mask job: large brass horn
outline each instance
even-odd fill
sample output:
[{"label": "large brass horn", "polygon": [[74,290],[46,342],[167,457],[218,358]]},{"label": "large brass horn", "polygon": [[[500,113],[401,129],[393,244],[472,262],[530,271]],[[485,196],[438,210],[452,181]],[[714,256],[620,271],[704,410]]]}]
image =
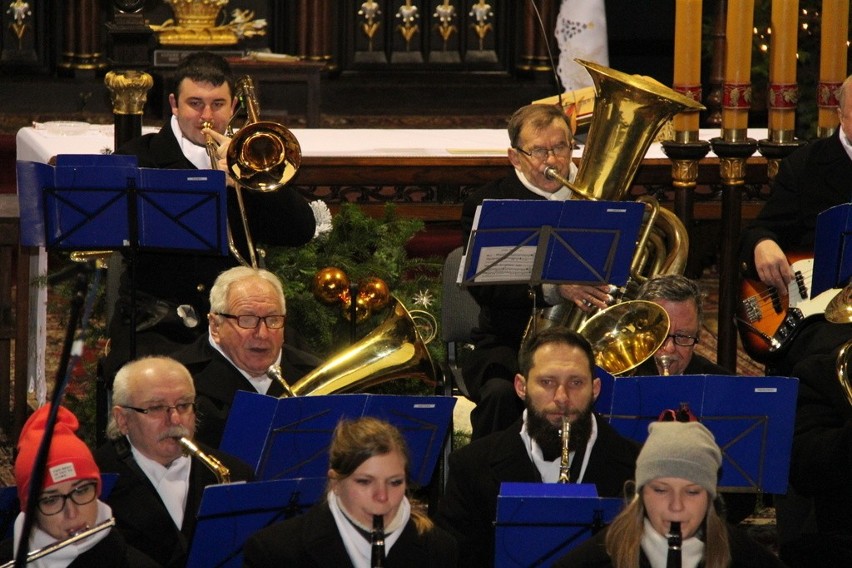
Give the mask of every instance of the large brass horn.
[{"label": "large brass horn", "polygon": [[665,342],[669,332],[670,322],[667,312],[659,305],[650,301],[632,300],[612,306],[600,312],[588,320],[578,329],[578,333],[584,337],[591,343],[596,365],[615,376],[629,373],[653,355]]},{"label": "large brass horn", "polygon": [[329,360],[300,379],[290,387],[290,393],[283,396],[322,395],[360,391],[393,379],[406,377],[419,379],[434,384],[436,375],[434,366],[425,344],[420,335],[414,320],[406,308],[395,296],[388,306],[390,313],[382,323],[366,336],[351,346],[332,356]]},{"label": "large brass horn", "polygon": [[[581,199],[621,201],[628,192],[636,172],[652,142],[667,120],[679,112],[704,109],[703,105],[649,78],[627,74],[592,62],[575,60],[587,69],[594,81],[596,100],[582,159],[575,180],[569,181],[550,168],[546,173],[573,191]],[[629,285],[621,293],[621,299],[629,298],[631,292],[648,277],[663,274],[681,274],[685,268],[688,249],[688,233],[682,222],[671,212],[661,207],[654,197],[643,197],[647,212],[631,265]],[[531,317],[524,335],[524,342],[533,332],[558,324],[577,330],[590,316],[572,304],[564,303],[541,309]]]},{"label": "large brass horn", "polygon": [[[246,111],[247,119],[245,125],[233,135],[226,152],[227,169],[235,181],[235,191],[250,258],[249,263],[242,257],[234,243],[230,227],[228,227],[229,250],[241,264],[258,268],[257,255],[249,227],[247,214],[242,195],[242,189],[265,192],[274,191],[291,180],[301,165],[301,147],[294,135],[282,125],[274,122],[259,120],[259,106],[251,77],[245,75],[236,82],[236,96]],[[211,154],[211,161],[217,156],[215,152]],[[212,165],[216,169],[218,159]],[[208,153],[210,153],[210,144],[208,140]]]}]

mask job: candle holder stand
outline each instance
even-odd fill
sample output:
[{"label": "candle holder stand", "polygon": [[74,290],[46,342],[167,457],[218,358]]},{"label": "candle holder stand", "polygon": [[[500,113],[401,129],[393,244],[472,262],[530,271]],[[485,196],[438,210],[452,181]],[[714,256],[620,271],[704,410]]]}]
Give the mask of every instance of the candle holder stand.
[{"label": "candle holder stand", "polygon": [[675,191],[675,213],[689,230],[693,220],[694,196],[694,190],[697,184],[699,161],[706,156],[710,149],[709,142],[700,140],[684,142],[666,140],[662,142],[663,151],[672,163],[672,184]]},{"label": "candle holder stand", "polygon": [[762,140],[758,142],[758,150],[761,155],[767,159],[767,176],[770,182],[775,178],[781,161],[789,155],[796,149],[805,144],[805,141],[796,139],[778,142],[773,140],[770,131],[770,138]]},{"label": "candle holder stand", "polygon": [[736,292],[739,278],[738,267],[738,239],[741,223],[742,188],[745,181],[747,159],[757,151],[757,141],[751,138],[729,141],[722,138],[713,138],[710,143],[714,152],[720,159],[720,175],[723,185],[722,195],[721,244],[719,267],[719,295],[718,328],[717,363],[733,372],[736,372],[736,329],[734,325],[735,309],[737,297]]}]

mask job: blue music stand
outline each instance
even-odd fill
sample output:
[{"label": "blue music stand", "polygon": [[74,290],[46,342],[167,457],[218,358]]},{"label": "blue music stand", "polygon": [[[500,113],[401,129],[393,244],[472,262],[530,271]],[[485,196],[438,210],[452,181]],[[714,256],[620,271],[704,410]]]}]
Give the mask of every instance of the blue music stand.
[{"label": "blue music stand", "polygon": [[685,402],[695,415],[713,434],[722,451],[723,461],[720,488],[727,491],[748,492],[786,493],[791,452],[798,385],[798,379],[786,377],[749,377],[714,375],[686,375],[682,376],[651,376],[615,378],[611,408],[596,407],[622,435],[643,443],[647,437],[649,425],[666,409],[677,409]]},{"label": "blue music stand", "polygon": [[815,233],[813,275],[810,298],[814,298],[825,290],[844,287],[852,277],[852,204],[847,203],[829,208],[818,215]]},{"label": "blue music stand", "polygon": [[384,420],[398,427],[406,439],[411,457],[410,470],[412,481],[425,486],[430,480],[449,430],[455,398],[439,396],[411,396],[360,394],[309,396],[280,399],[239,390],[236,395],[227,420],[220,447],[224,451],[238,457],[253,466],[257,478],[263,480],[315,477],[325,477],[328,469],[328,450],[333,430],[341,418],[353,419],[363,416],[373,416]]},{"label": "blue music stand", "polygon": [[77,250],[113,250],[164,249],[223,255],[228,253],[226,230],[227,218],[226,188],[223,172],[211,170],[161,170],[136,168],[136,157],[117,155],[58,155],[55,166],[36,162],[17,161],[22,245]]},{"label": "blue music stand", "polygon": [[196,526],[186,568],[211,568],[226,567],[239,568],[242,564],[244,544],[250,535],[270,525],[302,513],[323,497],[327,478],[324,474],[322,478],[307,478],[256,482],[240,484],[225,484],[209,486],[205,488],[199,509]]},{"label": "blue music stand", "polygon": [[495,567],[500,568],[525,568],[533,566],[548,566],[611,522],[623,506],[623,499],[598,497],[594,484],[506,483],[502,483],[498,499],[495,538]]},{"label": "blue music stand", "polygon": [[485,200],[477,211],[466,252],[462,262],[458,282],[463,285],[494,284],[527,284],[535,286],[541,283],[612,284],[622,287],[626,282],[645,208],[642,203],[571,200],[567,201],[527,200]]}]

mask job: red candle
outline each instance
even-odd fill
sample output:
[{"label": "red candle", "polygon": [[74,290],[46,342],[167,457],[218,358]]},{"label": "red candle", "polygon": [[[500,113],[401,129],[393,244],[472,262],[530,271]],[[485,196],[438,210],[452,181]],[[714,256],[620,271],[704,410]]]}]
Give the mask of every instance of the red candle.
[{"label": "red candle", "polygon": [[723,138],[729,141],[736,141],[747,138],[748,116],[751,100],[751,86],[750,79],[753,26],[754,0],[728,0],[726,34],[726,44],[722,123]]},{"label": "red candle", "polygon": [[[674,55],[674,67],[673,86],[675,90],[700,102],[701,98],[701,54],[702,32],[702,0],[677,0],[676,5]],[[691,133],[686,135],[676,134],[677,139],[697,138],[697,134],[699,127],[699,111],[690,111],[674,116],[673,123],[676,133]]]}]

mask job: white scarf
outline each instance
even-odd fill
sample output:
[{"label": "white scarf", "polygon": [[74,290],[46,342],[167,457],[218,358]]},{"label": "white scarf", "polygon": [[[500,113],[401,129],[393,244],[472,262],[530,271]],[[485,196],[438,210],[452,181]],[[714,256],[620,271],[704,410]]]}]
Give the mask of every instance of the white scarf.
[{"label": "white scarf", "polygon": [[[543,452],[537,442],[530,437],[527,428],[527,410],[523,411],[523,425],[520,434],[528,454],[531,460],[538,470],[544,483],[557,483],[559,476],[559,472],[561,464],[561,456],[551,461],[546,461],[543,456]],[[592,424],[592,428],[577,478],[577,483],[582,483],[584,476],[597,435],[598,431],[594,414],[591,416]],[[573,467],[574,456],[576,452],[572,451],[569,454],[569,466]]]},{"label": "white scarf", "polygon": [[[71,564],[80,555],[91,549],[106,536],[112,529],[105,529],[77,542],[68,545],[39,559],[27,564],[27,568],[64,568]],[[29,552],[31,553],[36,550],[55,544],[58,540],[45,532],[34,524],[29,539]],[[14,524],[14,543],[13,548],[14,556],[17,556],[19,539],[23,528],[25,515],[22,511],[17,517]],[[100,524],[112,517],[112,512],[109,506],[98,500],[98,511],[96,524]]]},{"label": "white scarf", "polygon": [[[351,514],[345,511],[333,491],[329,491],[327,498],[330,509],[349,557],[355,568],[370,568],[371,556],[371,544],[355,527],[359,527],[369,533],[373,527],[366,527],[354,519]],[[395,517],[384,529],[385,550],[386,556],[402,533],[410,518],[410,504],[406,496],[402,501]]]},{"label": "white scarf", "polygon": [[[572,191],[566,187],[561,188],[555,192],[548,192],[538,188],[529,181],[520,169],[516,168],[515,173],[521,183],[531,192],[548,200],[564,201],[572,198]],[[568,177],[569,181],[573,181],[579,169],[572,161],[569,165],[569,173]]]},{"label": "white scarf", "polygon": [[179,124],[176,116],[173,115],[171,119],[171,127],[184,156],[199,169],[211,169],[211,161],[205,146],[199,146],[184,136]]},{"label": "white scarf", "polygon": [[[653,568],[667,568],[668,540],[654,529],[647,517],[644,521],[644,530],[641,542],[641,547]],[[681,551],[681,568],[696,568],[704,556],[704,542],[694,535],[683,541]]]},{"label": "white scarf", "polygon": [[131,451],[136,462],[151,482],[178,529],[182,527],[187,499],[191,466],[191,459],[187,456],[181,456],[173,461],[168,467],[148,458],[131,445]]}]

